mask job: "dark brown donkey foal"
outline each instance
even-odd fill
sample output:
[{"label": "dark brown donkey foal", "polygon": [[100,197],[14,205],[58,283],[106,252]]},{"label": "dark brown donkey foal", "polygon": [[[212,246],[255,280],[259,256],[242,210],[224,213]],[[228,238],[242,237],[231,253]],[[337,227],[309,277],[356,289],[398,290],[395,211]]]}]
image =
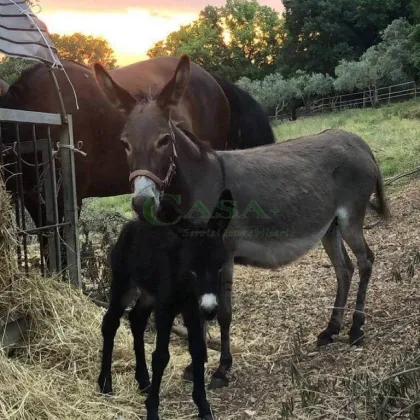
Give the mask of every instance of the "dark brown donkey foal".
[{"label": "dark brown donkey foal", "polygon": [[[217,218],[215,212],[206,226],[200,228],[185,221],[169,226],[155,226],[146,221],[135,220],[128,223],[123,229],[111,253],[112,280],[110,306],[103,319],[102,329],[103,339],[103,354],[101,371],[98,381],[101,391],[106,394],[112,394],[111,361],[115,334],[120,324],[120,319],[132,299],[137,288],[141,295],[128,315],[134,339],[134,346],[136,357],[136,377],[140,390],[148,392],[146,403],[148,420],[158,420],[159,392],[162,377],[169,360],[169,352],[168,348],[172,324],[176,315],[181,312],[188,331],[189,348],[192,359],[193,375],[193,399],[198,408],[200,419],[213,420],[212,412],[206,397],[204,378],[204,365],[207,357],[201,318],[209,320],[215,317],[217,308],[217,300],[220,279],[219,272],[227,258],[222,236],[230,221],[229,217]],[[152,360],[152,380],[151,385],[145,360],[144,333],[148,319],[154,307],[155,313],[157,336],[156,346]],[[231,202],[232,197],[229,191],[225,189],[220,198],[221,203]],[[170,209],[165,213],[168,219],[168,212],[175,213]]]},{"label": "dark brown donkey foal", "polygon": [[[283,143],[243,150],[212,152],[194,135],[179,128],[172,121],[171,110],[182,97],[188,80],[189,70],[188,57],[182,57],[171,81],[156,98],[145,105],[137,105],[126,96],[130,94],[114,83],[109,75],[101,74],[105,79],[102,84],[111,88],[106,93],[113,104],[124,102],[128,116],[122,139],[127,144],[127,157],[135,187],[133,205],[140,218],[145,216],[144,210],[155,212],[163,205],[162,194],[179,194],[180,212],[197,220],[204,213],[190,210],[214,208],[221,191],[229,187],[235,202],[235,214],[224,236],[224,241],[229,257],[222,270],[222,285],[219,299],[218,320],[221,331],[221,355],[219,368],[213,375],[211,386],[218,387],[228,385],[227,373],[232,363],[230,348],[230,327],[232,316],[232,290],[234,261],[269,268],[276,268],[289,263],[304,255],[321,241],[335,269],[338,285],[335,303],[327,328],[318,335],[318,345],[329,344],[340,330],[354,268],[344,245],[345,240],[356,257],[360,279],[352,325],[349,332],[350,343],[361,343],[363,336],[365,298],[375,256],[366,243],[363,233],[364,219],[371,195],[375,192],[379,203],[377,210],[384,217],[388,213],[380,170],[371,149],[360,136],[341,130],[327,130],[321,133],[292,140]],[[170,171],[173,176],[169,183],[161,182]]]}]

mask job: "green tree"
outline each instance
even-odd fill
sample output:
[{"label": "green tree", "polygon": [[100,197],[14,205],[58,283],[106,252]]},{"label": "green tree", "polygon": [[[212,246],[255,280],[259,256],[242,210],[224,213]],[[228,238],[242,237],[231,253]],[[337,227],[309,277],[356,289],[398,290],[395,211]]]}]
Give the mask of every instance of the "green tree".
[{"label": "green tree", "polygon": [[79,33],[75,33],[71,35],[50,34],[51,38],[58,52],[60,58],[72,60],[91,67],[94,63],[99,62],[105,67],[109,69],[112,69],[116,67],[116,61],[114,52],[107,41],[101,37],[96,37]]},{"label": "green tree", "polygon": [[13,84],[18,78],[22,72],[24,70],[34,64],[34,61],[30,60],[26,60],[21,58],[7,57],[3,57],[0,62],[0,78],[10,84]]},{"label": "green tree", "polygon": [[284,0],[285,12],[285,32],[286,38],[281,62],[278,64],[285,74],[290,75],[299,69],[307,71],[333,74],[334,69],[341,60],[353,60],[358,58],[370,47],[380,41],[380,31],[384,30],[393,20],[399,17],[407,17],[411,15],[410,0]]},{"label": "green tree", "polygon": [[395,19],[382,33],[382,41],[377,45],[370,48],[362,55],[358,61],[349,61],[343,60],[337,67],[335,71],[337,77],[334,83],[336,90],[349,92],[367,89],[372,92],[377,88],[405,82],[415,79],[416,73],[415,53],[416,43],[414,38],[412,25],[405,19]]},{"label": "green tree", "polygon": [[248,78],[244,77],[238,80],[237,85],[246,91],[262,104],[263,107],[271,113],[279,114],[287,110],[296,103],[306,105],[310,99],[324,97],[332,93],[334,89],[333,78],[328,75],[318,74],[309,74],[305,72],[298,71],[294,77],[286,80],[279,72],[268,75],[262,80],[256,80],[252,81]]},{"label": "green tree", "polygon": [[227,0],[226,5],[221,7],[207,6],[200,14],[198,19],[189,25],[183,26],[177,31],[171,33],[166,39],[155,44],[148,52],[148,57],[171,56],[178,56],[184,53],[189,54],[192,60],[201,65],[209,71],[234,81],[242,76],[254,79],[260,79],[274,70],[276,61],[280,53],[283,37],[283,28],[281,18],[275,10],[269,7],[259,5],[256,0]]},{"label": "green tree", "polygon": [[411,20],[415,23],[420,23],[420,0],[411,0],[410,3],[410,10],[412,18]]}]

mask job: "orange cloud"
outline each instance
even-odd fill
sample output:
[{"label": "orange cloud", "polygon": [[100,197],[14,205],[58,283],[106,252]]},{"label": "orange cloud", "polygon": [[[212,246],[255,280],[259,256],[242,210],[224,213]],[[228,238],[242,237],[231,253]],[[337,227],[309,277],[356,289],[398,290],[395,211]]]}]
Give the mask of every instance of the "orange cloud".
[{"label": "orange cloud", "polygon": [[58,11],[48,11],[44,9],[39,16],[47,26],[50,33],[69,34],[80,32],[88,35],[101,36],[107,39],[116,54],[119,65],[124,65],[147,58],[145,53],[154,43],[164,38],[171,32],[178,29],[181,25],[189,23],[198,16],[193,13],[172,13],[158,14],[140,9],[128,9],[123,12],[106,12]]},{"label": "orange cloud", "polygon": [[[130,8],[139,8],[154,11],[163,9],[181,12],[195,12],[197,13],[209,4],[216,6],[221,6],[225,4],[226,0],[160,0],[156,1],[150,0],[94,0],[89,1],[83,0],[40,0],[39,3],[43,9],[50,10],[75,10],[87,12],[87,11],[104,12],[120,12],[125,9]],[[283,11],[283,6],[281,0],[260,0],[259,4],[269,6],[279,11]]]}]

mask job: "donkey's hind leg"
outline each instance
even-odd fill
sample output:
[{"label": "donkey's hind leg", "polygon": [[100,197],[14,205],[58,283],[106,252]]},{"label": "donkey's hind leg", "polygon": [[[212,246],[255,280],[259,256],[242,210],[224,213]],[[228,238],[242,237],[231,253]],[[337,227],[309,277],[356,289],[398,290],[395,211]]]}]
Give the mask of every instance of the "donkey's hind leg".
[{"label": "donkey's hind leg", "polygon": [[364,332],[362,328],[365,322],[365,302],[368,285],[371,277],[373,264],[375,258],[373,252],[366,243],[363,233],[363,218],[359,222],[348,226],[341,230],[345,241],[349,246],[356,257],[359,271],[360,280],[357,294],[356,305],[353,315],[353,321],[349,333],[350,344],[360,345],[363,342]]},{"label": "donkey's hind leg", "polygon": [[326,329],[318,335],[317,346],[326,345],[333,342],[333,336],[339,334],[342,323],[344,308],[346,304],[352,276],[354,271],[354,267],[349,257],[340,234],[336,218],[321,241],[334,267],[337,278],[337,294],[329,323]]}]

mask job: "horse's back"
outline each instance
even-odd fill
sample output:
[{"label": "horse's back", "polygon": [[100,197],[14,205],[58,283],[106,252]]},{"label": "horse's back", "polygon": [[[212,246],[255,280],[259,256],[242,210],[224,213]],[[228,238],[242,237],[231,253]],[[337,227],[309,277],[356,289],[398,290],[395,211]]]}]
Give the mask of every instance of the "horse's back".
[{"label": "horse's back", "polygon": [[235,84],[219,76],[214,76],[226,95],[230,106],[230,122],[228,146],[229,149],[245,149],[275,143],[275,137],[269,120],[261,104],[249,94]]},{"label": "horse's back", "polygon": [[[230,110],[228,101],[222,89],[213,77],[201,67],[191,62],[191,70],[188,86],[180,105],[184,113],[183,117],[189,120],[193,130],[201,139],[209,142],[217,150],[225,149],[229,127]],[[177,57],[161,57],[139,62],[114,70],[110,72],[115,81],[135,96],[142,96],[155,97],[172,77],[179,61]]]}]

